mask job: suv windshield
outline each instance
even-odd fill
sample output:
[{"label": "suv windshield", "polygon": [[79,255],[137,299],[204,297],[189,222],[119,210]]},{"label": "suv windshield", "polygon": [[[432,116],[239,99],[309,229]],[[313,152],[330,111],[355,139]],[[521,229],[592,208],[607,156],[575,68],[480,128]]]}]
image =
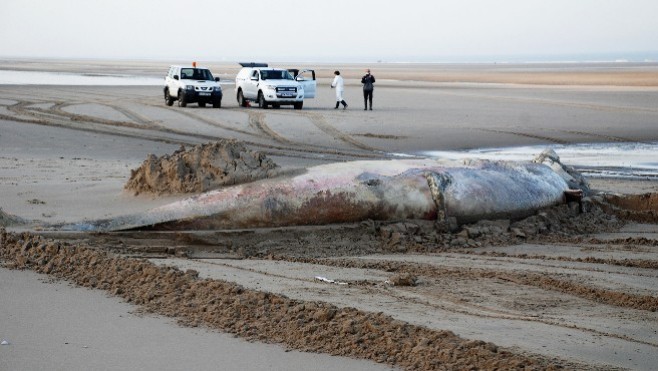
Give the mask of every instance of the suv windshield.
[{"label": "suv windshield", "polygon": [[190,68],[181,68],[181,79],[205,80],[210,81],[214,80],[212,75],[208,69]]},{"label": "suv windshield", "polygon": [[294,80],[293,78],[287,70],[261,70],[261,78],[262,80],[273,79],[290,80]]}]

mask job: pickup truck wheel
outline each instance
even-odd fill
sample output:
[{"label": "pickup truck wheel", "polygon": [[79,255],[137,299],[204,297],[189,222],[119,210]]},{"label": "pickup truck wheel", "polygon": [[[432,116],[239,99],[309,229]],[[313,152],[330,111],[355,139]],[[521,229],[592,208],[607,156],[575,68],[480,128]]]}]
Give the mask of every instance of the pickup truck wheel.
[{"label": "pickup truck wheel", "polygon": [[296,102],[298,103],[294,103],[294,109],[299,110],[301,110],[303,106],[303,102]]},{"label": "pickup truck wheel", "polygon": [[166,89],[164,94],[165,102],[167,106],[172,106],[174,101],[174,100],[171,96],[168,89]]},{"label": "pickup truck wheel", "polygon": [[198,106],[203,108],[204,106],[205,108],[206,104],[205,102],[200,102],[199,101]]},{"label": "pickup truck wheel", "polygon": [[239,90],[238,93],[237,98],[238,102],[241,107],[248,107],[248,104],[245,98],[244,97],[242,90]]},{"label": "pickup truck wheel", "polygon": [[259,108],[266,109],[268,108],[268,104],[263,95],[262,92],[259,92],[258,97],[258,102]]},{"label": "pickup truck wheel", "polygon": [[179,107],[185,107],[187,106],[187,102],[185,100],[185,95],[181,89],[178,94],[178,103]]},{"label": "pickup truck wheel", "polygon": [[213,108],[221,108],[221,99],[219,99],[214,101],[213,102]]}]

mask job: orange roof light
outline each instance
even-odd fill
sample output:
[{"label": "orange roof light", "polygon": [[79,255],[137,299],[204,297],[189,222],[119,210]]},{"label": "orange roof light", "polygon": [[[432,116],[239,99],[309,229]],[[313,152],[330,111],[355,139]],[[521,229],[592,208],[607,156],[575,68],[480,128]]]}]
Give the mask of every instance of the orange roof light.
[{"label": "orange roof light", "polygon": [[194,62],[192,63],[192,64],[195,69],[197,64],[198,63]]}]

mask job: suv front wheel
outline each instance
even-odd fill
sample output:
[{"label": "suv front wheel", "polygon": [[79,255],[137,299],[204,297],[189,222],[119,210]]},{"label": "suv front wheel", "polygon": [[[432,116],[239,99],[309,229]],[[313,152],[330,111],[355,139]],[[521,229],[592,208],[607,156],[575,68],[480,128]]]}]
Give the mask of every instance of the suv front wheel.
[{"label": "suv front wheel", "polygon": [[263,109],[267,109],[268,108],[268,104],[264,97],[263,93],[261,92],[259,92],[258,97],[258,102],[259,108]]},{"label": "suv front wheel", "polygon": [[181,90],[179,90],[178,95],[178,103],[179,107],[185,107],[187,106],[187,102],[185,100],[185,95],[183,91]]}]

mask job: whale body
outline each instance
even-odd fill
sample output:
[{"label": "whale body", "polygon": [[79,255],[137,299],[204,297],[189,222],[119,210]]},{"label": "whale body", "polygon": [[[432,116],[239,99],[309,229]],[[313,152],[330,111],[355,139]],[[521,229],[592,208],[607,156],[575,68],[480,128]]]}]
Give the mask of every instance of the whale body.
[{"label": "whale body", "polygon": [[154,227],[172,230],[234,229],[357,222],[368,219],[383,220],[425,219],[445,223],[451,220],[459,225],[483,219],[519,218],[531,215],[539,209],[564,202],[564,192],[570,188],[564,178],[550,167],[539,163],[478,160],[451,161],[431,159],[362,161],[327,164],[308,168],[300,174],[227,187],[215,190],[143,212],[109,219],[72,224],[60,228],[69,230],[112,231]]}]

